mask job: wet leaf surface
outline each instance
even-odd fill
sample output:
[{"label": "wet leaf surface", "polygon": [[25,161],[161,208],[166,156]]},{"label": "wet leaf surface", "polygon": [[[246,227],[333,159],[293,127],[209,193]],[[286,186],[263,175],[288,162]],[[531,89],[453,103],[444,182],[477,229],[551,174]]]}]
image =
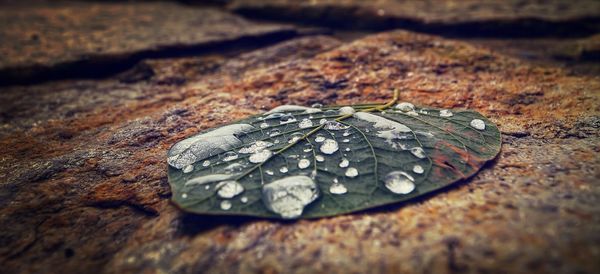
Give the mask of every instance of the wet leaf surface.
[{"label": "wet leaf surface", "polygon": [[290,106],[281,106],[261,115],[255,116],[197,134],[174,145],[168,153],[169,179],[173,193],[173,201],[183,210],[201,214],[244,215],[288,219],[332,216],[412,199],[471,176],[479,170],[485,162],[494,158],[499,152],[501,144],[500,134],[496,126],[477,112],[465,110],[451,110],[415,107],[409,103],[401,103],[389,108],[373,105],[361,105],[329,108]]}]

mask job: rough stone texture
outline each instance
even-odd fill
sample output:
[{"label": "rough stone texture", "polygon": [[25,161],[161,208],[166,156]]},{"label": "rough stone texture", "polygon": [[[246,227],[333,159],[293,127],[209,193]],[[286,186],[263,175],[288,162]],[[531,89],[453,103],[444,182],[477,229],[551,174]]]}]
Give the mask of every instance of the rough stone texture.
[{"label": "rough stone texture", "polygon": [[291,20],[342,27],[375,29],[404,28],[426,32],[457,36],[519,36],[530,37],[538,35],[547,36],[576,36],[593,34],[599,30],[600,14],[600,2],[591,0],[578,1],[560,0],[545,1],[527,0],[488,1],[476,0],[391,0],[373,1],[351,0],[342,1],[328,0],[306,0],[302,1],[292,0],[232,0],[229,5],[230,9],[248,16],[264,17],[282,20]]},{"label": "rough stone texture", "polygon": [[[114,80],[62,82],[29,87],[13,87],[0,90],[2,129],[0,136],[0,206],[0,262],[7,273],[78,272],[94,269],[108,273],[172,273],[223,272],[262,273],[317,272],[354,273],[377,272],[429,273],[473,272],[596,273],[600,270],[600,190],[599,181],[600,123],[600,78],[592,76],[571,75],[558,68],[535,66],[462,42],[398,31],[369,36],[344,45],[327,37],[309,37],[234,57],[210,56],[145,62]],[[286,103],[309,105],[313,103],[340,104],[387,100],[391,88],[401,88],[403,98],[416,104],[453,108],[470,108],[482,112],[499,125],[505,142],[500,157],[472,179],[416,201],[355,214],[307,221],[281,222],[242,218],[207,217],[184,214],[169,203],[165,154],[169,146],[193,133]]]},{"label": "rough stone texture", "polygon": [[295,31],[294,27],[275,24],[258,24],[216,9],[187,7],[169,3],[93,3],[60,2],[54,3],[19,5],[12,3],[0,4],[0,82],[22,82],[55,78],[59,76],[66,77],[94,75],[113,72],[146,57],[179,55],[202,49],[219,46],[226,42],[243,39],[273,39],[279,36],[290,37]]}]

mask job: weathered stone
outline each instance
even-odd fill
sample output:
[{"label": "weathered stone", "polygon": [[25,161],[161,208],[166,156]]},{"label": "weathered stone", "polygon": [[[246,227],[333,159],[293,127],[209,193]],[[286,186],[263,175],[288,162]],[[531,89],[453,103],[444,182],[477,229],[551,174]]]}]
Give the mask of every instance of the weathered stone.
[{"label": "weathered stone", "polygon": [[[398,31],[370,36],[338,47],[334,39],[310,37],[227,59],[215,56],[212,63],[189,59],[148,62],[116,80],[87,81],[90,96],[82,92],[81,103],[91,99],[95,86],[123,85],[131,89],[143,89],[142,96],[108,98],[68,116],[59,109],[79,101],[53,101],[42,91],[62,85],[75,89],[77,83],[68,82],[2,90],[14,98],[25,97],[9,107],[22,110],[33,104],[41,113],[58,116],[48,119],[34,111],[1,111],[5,128],[12,129],[0,136],[0,172],[8,201],[0,210],[0,234],[0,262],[10,274],[51,271],[78,272],[96,268],[107,273],[288,272],[357,272],[444,273],[462,271],[482,272],[595,273],[600,267],[598,260],[600,219],[598,175],[600,81],[597,77],[569,75],[560,69],[538,67],[462,42]],[[393,88],[402,89],[401,97],[416,104],[450,108],[461,107],[479,110],[497,123],[503,133],[504,145],[499,158],[471,180],[417,201],[344,216],[291,223],[251,219],[186,215],[169,203],[165,157],[169,146],[189,135],[282,104],[342,104],[387,100]],[[164,85],[164,79],[177,76],[186,80]],[[35,176],[23,177],[29,171],[35,171]]]},{"label": "weathered stone", "polygon": [[252,40],[267,39],[274,40],[291,37],[295,32],[294,27],[274,24],[258,24],[216,9],[206,8],[197,8],[167,3],[69,3],[59,2],[52,5],[32,5],[0,4],[0,11],[0,64],[0,82],[5,83],[40,81],[48,79],[81,76],[98,76],[110,74],[116,70],[123,69],[143,58],[150,57],[178,56],[222,46],[228,42],[236,40]]},{"label": "weathered stone", "polygon": [[246,16],[284,20],[291,20],[315,24],[354,28],[379,29],[404,28],[418,31],[456,36],[519,36],[530,37],[538,35],[547,36],[575,36],[588,35],[599,31],[600,13],[600,2],[591,0],[577,1],[559,0],[547,1],[523,0],[496,1],[474,0],[465,1],[449,0],[424,1],[420,0],[398,1],[394,0],[376,1],[351,0],[347,1],[321,0],[317,1],[277,0],[232,0],[229,8]]}]

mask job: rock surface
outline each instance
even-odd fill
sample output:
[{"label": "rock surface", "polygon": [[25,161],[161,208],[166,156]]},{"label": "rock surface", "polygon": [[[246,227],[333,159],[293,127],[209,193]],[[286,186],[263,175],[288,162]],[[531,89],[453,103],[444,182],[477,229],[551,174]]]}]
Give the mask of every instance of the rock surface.
[{"label": "rock surface", "polygon": [[554,0],[550,1],[520,0],[496,1],[466,0],[416,0],[402,1],[394,0],[372,1],[350,0],[345,1],[323,0],[316,1],[276,0],[232,0],[228,8],[244,15],[283,20],[292,20],[310,23],[325,24],[337,27],[364,28],[370,29],[403,28],[432,33],[438,33],[455,36],[484,36],[488,37],[505,36],[519,36],[530,37],[538,35],[543,36],[576,36],[593,34],[599,30],[600,14],[600,2],[591,0],[577,1]]},{"label": "rock surface", "polygon": [[220,10],[211,8],[196,8],[167,3],[91,3],[61,2],[50,4],[15,5],[15,3],[0,4],[0,52],[0,82],[22,82],[37,81],[61,77],[83,76],[113,73],[143,58],[179,55],[212,48],[231,41],[268,39],[275,40],[279,37],[289,38],[296,32],[294,27],[276,24],[258,24]]},{"label": "rock surface", "polygon": [[[535,66],[467,43],[396,30],[366,37],[346,44],[324,36],[308,37],[228,58],[218,55],[147,61],[114,78],[101,81],[65,81],[27,87],[6,87],[0,90],[0,116],[3,128],[0,137],[0,228],[0,262],[7,273],[80,272],[94,269],[108,273],[157,273],[238,272],[247,273],[330,272],[349,273],[382,272],[424,273],[478,272],[597,273],[600,268],[600,211],[599,160],[600,144],[600,79],[596,76],[571,75],[558,68]],[[500,157],[472,179],[418,201],[345,216],[289,223],[252,219],[185,215],[168,202],[170,193],[166,179],[166,149],[188,135],[286,103],[308,105],[313,103],[342,104],[388,100],[391,88],[402,88],[402,99],[421,105],[479,110],[498,124],[503,134],[504,145]]]}]

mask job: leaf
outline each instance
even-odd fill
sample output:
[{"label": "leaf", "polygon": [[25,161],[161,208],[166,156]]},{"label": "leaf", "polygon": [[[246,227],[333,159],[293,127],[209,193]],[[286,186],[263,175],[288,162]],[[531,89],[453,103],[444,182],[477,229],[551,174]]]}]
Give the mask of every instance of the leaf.
[{"label": "leaf", "polygon": [[296,106],[281,106],[269,112],[197,134],[174,145],[168,153],[169,177],[174,203],[184,210],[199,214],[244,215],[287,219],[331,216],[409,200],[469,177],[476,173],[486,161],[493,159],[499,152],[501,144],[500,134],[496,126],[477,112],[465,110],[445,110],[430,108],[417,108],[406,102],[391,107],[394,100],[386,105],[361,105],[325,108],[311,108]]}]

